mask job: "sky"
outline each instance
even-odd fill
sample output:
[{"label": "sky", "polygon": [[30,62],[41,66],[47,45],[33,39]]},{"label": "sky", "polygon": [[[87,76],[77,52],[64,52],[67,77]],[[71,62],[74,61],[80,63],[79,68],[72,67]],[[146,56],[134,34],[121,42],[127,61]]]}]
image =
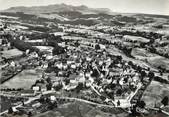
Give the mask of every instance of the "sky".
[{"label": "sky", "polygon": [[2,10],[6,9],[10,7],[21,6],[41,6],[53,4],[57,4],[64,3],[66,4],[78,6],[79,5],[85,5],[92,8],[108,8],[115,12],[134,13],[143,13],[154,14],[169,15],[169,0],[0,0],[0,10]]}]

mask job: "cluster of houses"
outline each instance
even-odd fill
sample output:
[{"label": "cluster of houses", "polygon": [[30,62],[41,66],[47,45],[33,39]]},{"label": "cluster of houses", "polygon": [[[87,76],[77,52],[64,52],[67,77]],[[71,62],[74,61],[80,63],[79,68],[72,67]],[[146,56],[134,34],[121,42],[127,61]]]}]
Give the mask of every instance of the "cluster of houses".
[{"label": "cluster of houses", "polygon": [[[72,36],[63,36],[67,33],[57,34],[54,35],[61,35],[64,40],[75,40],[71,41],[58,43],[58,45],[63,47],[67,47],[67,51],[63,54],[57,55],[55,56],[51,55],[51,48],[50,50],[50,54],[45,54],[41,57],[35,52],[30,53],[26,51],[26,54],[29,54],[29,58],[33,58],[37,59],[40,66],[44,69],[46,69],[45,77],[42,77],[43,81],[50,77],[51,83],[51,88],[47,88],[49,82],[37,83],[32,87],[32,92],[42,90],[40,91],[45,91],[50,89],[55,91],[55,87],[62,85],[62,89],[68,91],[76,90],[81,83],[83,85],[83,89],[90,88],[95,91],[98,95],[102,95],[107,96],[113,99],[117,97],[124,97],[129,96],[131,92],[136,90],[139,82],[139,76],[133,68],[125,61],[119,58],[119,56],[114,56],[110,54],[105,50],[107,45],[101,44],[100,42],[98,50],[95,48],[97,44],[97,38],[105,38],[108,36],[96,31],[90,31],[84,27],[80,30],[76,30],[73,28],[68,28],[63,31],[68,32],[73,32],[80,34],[86,34],[92,38],[89,41],[85,41],[84,37],[79,38],[77,35],[72,38]],[[26,42],[33,43],[37,42],[41,43],[45,40],[25,40]],[[42,51],[46,50],[46,48],[38,46]],[[75,47],[74,45],[78,40],[79,46]],[[20,57],[23,53],[18,52]],[[16,63],[13,60],[12,65]],[[128,41],[128,37],[126,37],[126,41]],[[34,64],[31,60],[30,64]],[[17,52],[12,52],[11,55]],[[21,41],[23,37],[20,36]],[[14,51],[13,49],[9,51]],[[87,45],[91,45],[90,47]],[[6,53],[7,54],[10,52]]]},{"label": "cluster of houses", "polygon": [[[58,86],[62,85],[61,90],[72,91],[77,90],[78,86],[82,84],[82,89],[79,90],[84,90],[90,88],[95,91],[98,95],[103,95],[112,99],[125,98],[128,96],[137,89],[137,86],[140,82],[140,74],[135,71],[126,61],[122,60],[119,56],[115,56],[110,54],[103,49],[95,50],[95,49],[84,48],[80,46],[76,48],[71,48],[67,49],[66,53],[54,56],[49,60],[47,66],[46,64],[46,68],[48,72],[44,73],[45,77],[42,79],[46,79],[50,78],[51,82],[51,90],[55,90],[55,87],[60,87]],[[43,87],[43,91],[49,89],[45,89],[44,85],[40,85]]]},{"label": "cluster of houses", "polygon": [[[45,71],[42,75],[41,81],[37,81],[32,87],[32,89],[28,90],[24,90],[20,92],[22,96],[32,95],[33,96],[40,92],[43,92],[53,90],[64,90],[69,92],[78,90],[83,91],[89,89],[95,92],[97,95],[106,97],[115,100],[128,97],[137,89],[140,82],[140,74],[127,63],[129,62],[124,61],[121,56],[115,55],[111,55],[107,50],[106,52],[107,45],[101,43],[102,37],[104,41],[104,39],[109,37],[109,35],[105,34],[95,31],[91,31],[82,26],[83,30],[76,30],[73,28],[67,28],[66,33],[58,33],[54,35],[61,35],[64,41],[57,44],[65,48],[67,48],[65,53],[58,55],[52,55],[52,48],[47,47],[43,46],[36,46],[42,51],[50,51],[46,54],[40,56],[35,52],[30,53],[29,50],[25,52],[29,59],[33,58],[36,61],[27,62],[32,65],[38,62],[39,69],[43,69]],[[43,43],[45,40],[25,40],[21,35],[19,39],[29,43]],[[90,37],[90,39],[85,37],[81,37],[76,35],[74,36],[70,35],[70,36],[64,34],[72,32],[73,31],[78,34],[84,34]],[[124,36],[125,41],[127,42],[140,40],[140,38],[136,39],[135,37],[128,36]],[[16,66],[13,60],[10,65]],[[79,45],[75,47],[75,43],[79,43]],[[18,52],[20,57],[23,54]],[[99,48],[95,49],[98,44]],[[12,52],[11,55],[17,52]]]}]

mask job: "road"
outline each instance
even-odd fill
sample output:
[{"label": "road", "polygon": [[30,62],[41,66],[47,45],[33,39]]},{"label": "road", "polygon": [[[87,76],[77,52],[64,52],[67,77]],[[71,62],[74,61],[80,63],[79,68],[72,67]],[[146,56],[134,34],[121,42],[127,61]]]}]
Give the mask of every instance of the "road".
[{"label": "road", "polygon": [[[36,96],[32,98],[29,98],[29,100],[25,102],[24,103],[24,104],[28,104],[35,100],[40,98],[40,95]],[[22,104],[19,104],[19,105],[12,107],[15,109],[22,106]],[[0,115],[4,114],[8,112],[8,110],[6,110],[2,112],[1,111]]]},{"label": "road", "polygon": [[[113,105],[101,104],[97,103],[82,99],[78,98],[70,97],[56,97],[57,99],[61,99],[70,100],[77,101],[93,105],[100,107],[104,107],[115,108],[127,108],[131,106],[130,101],[137,92],[141,87],[143,85],[138,85],[138,86],[137,90],[133,93],[127,98],[126,99],[122,99],[120,100],[121,104],[120,106],[117,106],[116,102],[115,105]],[[34,97],[29,98],[29,100],[23,103],[25,104],[25,105],[30,103],[35,100],[39,99],[41,96],[41,94],[38,95]],[[57,93],[54,91],[47,91],[43,92],[43,95],[53,94]],[[163,113],[167,115],[169,115],[169,112],[167,112],[163,110],[162,111]],[[20,107],[23,105],[21,104],[19,105],[12,107],[14,108]],[[1,115],[8,112],[8,110],[5,111],[0,113],[0,115]],[[151,108],[156,110],[158,109],[155,108]],[[151,109],[150,107],[149,109]]]},{"label": "road", "polygon": [[[159,108],[147,107],[144,108],[154,110],[156,111],[159,111]],[[161,111],[161,112],[169,116],[169,112],[162,110]]]},{"label": "road", "polygon": [[[70,97],[57,97],[55,98],[63,99],[72,100],[82,102],[89,104],[98,106],[102,107],[119,108],[127,108],[131,106],[130,102],[131,100],[141,87],[143,85],[138,85],[138,87],[135,92],[133,92],[130,96],[125,99],[119,99],[120,103],[120,106],[117,106],[117,102],[114,101],[110,99],[108,99],[114,103],[114,105],[110,105],[102,104],[97,103],[82,99]],[[139,65],[142,66],[150,67],[152,70],[157,71],[157,70],[153,68],[145,62],[138,60],[128,57],[119,50],[117,49],[119,54],[121,55],[123,59],[127,61],[131,61],[134,62],[134,63]],[[40,98],[41,95],[38,95],[32,98],[29,98],[28,101],[24,102],[24,104],[28,104],[35,100]],[[92,85],[91,87],[100,97],[101,95]],[[55,92],[47,91],[49,92],[43,92],[44,95],[50,94]],[[22,107],[21,106],[23,105],[21,104],[19,105],[18,105],[12,108]],[[110,49],[107,50],[107,51],[112,54],[113,54],[112,50]],[[7,110],[1,113],[0,114],[1,115],[7,112]],[[169,115],[169,113],[168,113],[164,111],[164,113]]]},{"label": "road", "polygon": [[[90,104],[102,107],[108,107],[113,108],[115,107],[111,105],[101,104],[100,104],[86,100],[77,98],[72,98],[74,97],[70,98],[72,97],[55,97],[58,99],[65,99],[77,101],[82,102],[89,104]],[[29,98],[29,100],[23,103],[26,104],[24,105],[31,103],[31,102],[40,98],[41,94],[39,95],[38,95],[32,98]],[[44,95],[51,94],[52,92],[52,94],[56,91],[48,91],[43,93]],[[19,105],[12,107],[16,109],[17,108],[22,106],[22,104],[19,104]],[[8,112],[8,110],[1,112],[0,115],[1,115]]]}]

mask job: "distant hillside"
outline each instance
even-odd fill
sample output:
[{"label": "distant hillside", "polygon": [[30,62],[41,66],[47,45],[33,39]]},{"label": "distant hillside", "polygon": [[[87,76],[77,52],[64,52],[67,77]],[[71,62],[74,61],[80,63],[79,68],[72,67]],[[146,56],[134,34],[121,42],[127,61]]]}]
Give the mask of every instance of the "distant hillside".
[{"label": "distant hillside", "polygon": [[106,13],[111,13],[111,10],[106,8],[90,8],[84,5],[79,6],[75,6],[63,4],[57,4],[53,5],[43,6],[38,6],[26,7],[22,6],[16,7],[12,7],[3,11],[4,12],[21,12],[33,14],[49,13],[58,12],[56,13],[61,12],[71,11],[75,11],[85,14],[91,14]]},{"label": "distant hillside", "polygon": [[134,16],[142,16],[146,17],[144,16],[155,18],[162,18],[169,19],[169,15],[162,15],[150,14],[137,14]]},{"label": "distant hillside", "polygon": [[90,8],[84,5],[79,6],[75,6],[63,4],[55,4],[53,5],[44,6],[40,6],[24,7],[25,6],[12,7],[3,11],[0,12],[0,15],[10,16],[17,17],[24,22],[36,24],[38,23],[41,25],[45,25],[47,21],[48,22],[60,23],[67,24],[76,25],[80,25],[78,24],[89,26],[98,24],[102,23],[106,25],[115,26],[115,25],[122,26],[123,26],[129,23],[132,24],[140,24],[138,23],[144,24],[159,21],[158,18],[163,18],[168,20],[169,16],[157,15],[148,14],[128,13],[119,13],[111,12],[111,10],[106,8]]}]

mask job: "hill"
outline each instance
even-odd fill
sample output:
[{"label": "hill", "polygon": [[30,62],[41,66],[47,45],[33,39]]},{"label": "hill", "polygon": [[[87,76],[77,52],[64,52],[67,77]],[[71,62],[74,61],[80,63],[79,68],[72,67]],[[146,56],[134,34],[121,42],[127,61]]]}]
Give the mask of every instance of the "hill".
[{"label": "hill", "polygon": [[85,14],[89,14],[93,13],[91,14],[104,13],[110,13],[111,11],[110,9],[104,8],[90,8],[84,5],[79,6],[75,6],[63,4],[53,4],[55,5],[42,6],[38,6],[26,7],[22,6],[16,7],[12,7],[3,11],[4,12],[19,12],[21,11],[25,13],[34,14],[49,13],[51,13],[56,12],[54,13],[62,12],[71,11],[75,11]]}]

